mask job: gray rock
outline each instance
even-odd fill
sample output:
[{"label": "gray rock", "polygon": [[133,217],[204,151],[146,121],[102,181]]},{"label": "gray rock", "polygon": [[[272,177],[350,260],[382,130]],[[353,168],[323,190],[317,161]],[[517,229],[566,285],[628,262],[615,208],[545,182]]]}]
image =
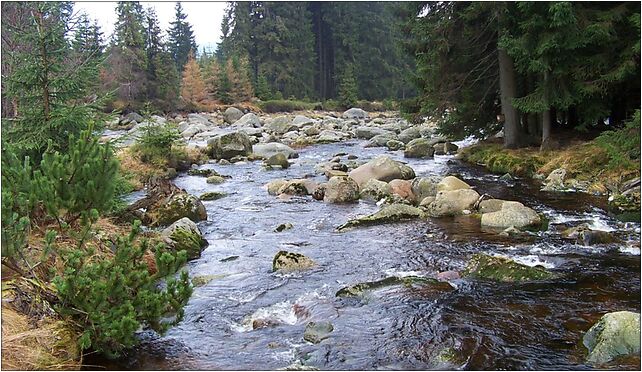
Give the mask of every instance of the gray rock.
[{"label": "gray rock", "polygon": [[305,116],[301,115],[296,115],[294,119],[292,120],[292,124],[300,128],[305,127],[303,126],[314,124],[313,120]]},{"label": "gray rock", "polygon": [[317,143],[326,143],[339,142],[343,140],[344,140],[345,136],[343,133],[337,131],[331,130],[324,130],[319,133],[319,134],[316,140]]},{"label": "gray rock", "polygon": [[391,195],[391,189],[388,183],[374,179],[369,179],[364,185],[361,189],[360,194],[360,198],[362,199],[376,202],[387,197]]},{"label": "gray rock", "polygon": [[349,173],[349,176],[353,178],[359,186],[364,185],[368,180],[373,179],[388,182],[394,179],[399,179],[408,180],[415,177],[415,171],[410,167],[386,156],[380,156],[360,166]]},{"label": "gray rock", "polygon": [[560,191],[565,189],[564,181],[566,174],[566,170],[563,168],[559,168],[552,171],[544,181],[545,186],[542,189],[542,191]]},{"label": "gray rock", "polygon": [[290,223],[284,223],[277,226],[274,231],[276,232],[280,232],[294,228],[292,227],[294,226]]},{"label": "gray rock", "polygon": [[146,215],[149,215],[151,222],[150,226],[156,227],[159,226],[167,226],[184,217],[186,217],[193,221],[207,220],[207,212],[204,205],[196,196],[186,193],[178,193],[173,195],[162,203],[162,204],[152,210],[147,212]]},{"label": "gray rock", "polygon": [[497,257],[481,253],[473,255],[462,273],[464,277],[469,276],[474,278],[491,280],[503,282],[518,282],[536,280],[545,280],[553,278],[555,275],[544,268],[540,266],[532,267],[518,263],[505,257]]},{"label": "gray rock", "polygon": [[484,227],[499,228],[504,229],[512,226],[519,229],[527,227],[532,227],[541,224],[541,220],[538,214],[533,209],[526,207],[521,203],[512,201],[505,201],[502,205],[502,209],[498,211],[482,214],[481,222],[481,226]]},{"label": "gray rock", "polygon": [[366,126],[358,126],[355,131],[355,137],[362,139],[370,139],[378,135],[393,135],[393,133],[378,127]]},{"label": "gray rock", "polygon": [[597,323],[590,328],[583,338],[583,344],[588,349],[589,353],[586,359],[587,363],[594,365],[599,365],[607,363],[619,356],[632,355],[640,355],[640,314],[628,311],[620,311],[605,314]]},{"label": "gray rock", "polygon": [[359,108],[350,108],[350,109],[344,112],[341,117],[345,119],[364,119],[368,117],[368,113],[365,111]]},{"label": "gray rock", "polygon": [[391,151],[395,151],[400,150],[405,148],[405,144],[403,142],[396,140],[390,140],[386,143],[386,147]]},{"label": "gray rock", "polygon": [[413,179],[411,185],[413,194],[415,195],[417,201],[421,201],[428,197],[435,197],[438,191],[437,189],[437,185],[441,179],[437,176],[431,176],[429,177],[417,177]]},{"label": "gray rock", "polygon": [[197,124],[202,124],[208,126],[212,125],[211,121],[209,119],[202,115],[194,113],[190,113],[189,115],[188,113],[188,121]]},{"label": "gray rock", "polygon": [[252,149],[254,154],[261,157],[266,159],[278,153],[282,153],[288,158],[297,158],[298,154],[295,150],[288,146],[280,143],[274,142],[269,142],[271,143],[257,144],[253,145]]},{"label": "gray rock", "polygon": [[359,187],[353,179],[349,177],[335,177],[330,178],[325,187],[324,202],[331,203],[343,203],[356,201],[359,197]]},{"label": "gray rock", "polygon": [[269,158],[266,160],[265,164],[269,166],[279,166],[283,169],[287,169],[290,165],[288,161],[287,156],[280,152],[273,155]]},{"label": "gray rock", "polygon": [[293,252],[284,251],[280,251],[274,256],[272,267],[274,271],[289,272],[305,270],[310,268],[314,266],[315,262],[309,258],[302,254]]},{"label": "gray rock", "polygon": [[479,203],[478,208],[479,212],[483,214],[486,213],[490,213],[500,211],[502,208],[503,203],[504,205],[505,200],[499,199],[487,199],[483,200]]},{"label": "gray rock", "polygon": [[139,114],[135,112],[130,112],[119,120],[119,125],[124,125],[132,123],[140,123],[144,121],[144,118]]},{"label": "gray rock", "polygon": [[183,138],[187,138],[187,139],[191,138],[197,134],[201,132],[201,128],[197,125],[195,124],[191,124],[187,127],[180,133]]},{"label": "gray rock", "polygon": [[454,176],[447,176],[442,179],[437,185],[437,191],[452,191],[462,189],[468,189],[472,188],[468,184]]},{"label": "gray rock", "polygon": [[383,207],[382,209],[375,213],[370,215],[348,221],[337,228],[338,232],[346,229],[360,226],[364,226],[376,224],[380,224],[400,221],[402,220],[420,218],[424,216],[424,213],[418,208],[403,204],[391,204]]},{"label": "gray rock", "polygon": [[235,107],[229,107],[225,110],[224,115],[224,121],[229,124],[232,124],[239,120],[244,115],[243,112]]},{"label": "gray rock", "polygon": [[220,135],[208,140],[208,153],[213,157],[219,159],[230,159],[236,156],[249,156],[252,152],[252,145],[249,137],[247,134],[240,132],[234,132],[226,134]]},{"label": "gray rock", "polygon": [[213,176],[209,176],[206,180],[206,183],[211,184],[220,184],[224,182],[225,182],[225,178],[219,175],[211,175]]},{"label": "gray rock", "polygon": [[396,139],[396,135],[392,134],[380,134],[382,135],[377,135],[371,138],[369,142],[365,144],[364,148],[365,147],[367,148],[374,147],[385,147],[388,141]]},{"label": "gray rock", "polygon": [[435,217],[441,217],[462,214],[465,210],[469,211],[473,209],[475,204],[479,198],[479,194],[475,191],[471,189],[457,189],[459,190],[445,191],[440,191],[436,194],[435,199],[427,208],[430,216]]},{"label": "gray rock", "polygon": [[410,141],[406,146],[404,153],[404,157],[411,158],[429,158],[434,156],[434,148],[430,144],[428,139],[422,138],[418,138]]},{"label": "gray rock", "polygon": [[441,143],[441,142],[436,144],[432,147],[435,149],[435,155],[447,155],[454,154],[458,150],[458,146],[449,142],[445,142]]},{"label": "gray rock", "polygon": [[266,120],[265,127],[268,132],[277,134],[282,135],[292,130],[296,130],[297,126],[293,124],[291,119],[286,116],[281,116]]},{"label": "gray rock", "polygon": [[334,328],[330,322],[325,321],[323,322],[311,322],[307,324],[304,333],[304,340],[316,344],[329,337]]},{"label": "gray rock", "polygon": [[421,135],[420,130],[416,127],[411,127],[401,131],[398,136],[398,139],[406,144],[413,140],[421,137]]},{"label": "gray rock", "polygon": [[261,127],[261,123],[259,118],[253,113],[244,114],[241,118],[234,122],[232,126],[237,127],[252,127],[256,128]]}]

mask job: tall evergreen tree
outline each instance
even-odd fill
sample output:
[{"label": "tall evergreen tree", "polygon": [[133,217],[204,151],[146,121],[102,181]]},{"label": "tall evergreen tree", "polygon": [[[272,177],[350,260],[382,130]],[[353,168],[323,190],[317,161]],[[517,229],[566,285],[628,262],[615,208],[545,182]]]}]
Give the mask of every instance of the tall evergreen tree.
[{"label": "tall evergreen tree", "polygon": [[207,91],[202,77],[200,68],[197,63],[193,52],[190,53],[182,75],[181,90],[181,96],[184,101],[191,105],[195,105],[200,103],[207,98]]},{"label": "tall evergreen tree", "polygon": [[176,101],[178,97],[179,83],[179,76],[172,58],[164,41],[156,14],[153,8],[148,8],[146,12],[145,25],[145,47],[147,59],[147,77],[148,81],[147,94],[147,98],[154,103],[156,107],[165,110],[169,110],[175,108]]},{"label": "tall evergreen tree", "polygon": [[183,71],[184,67],[187,62],[190,51],[197,52],[197,48],[194,34],[192,30],[192,26],[186,21],[187,16],[183,11],[181,3],[177,1],[175,8],[175,18],[170,24],[170,29],[168,30],[169,44],[169,48],[177,67],[178,71]]},{"label": "tall evergreen tree", "polygon": [[118,2],[116,10],[118,16],[112,41],[108,53],[106,64],[107,68],[103,77],[104,83],[107,89],[116,90],[117,97],[125,106],[138,107],[147,97],[147,58],[145,47],[144,12],[139,2],[124,2]]}]

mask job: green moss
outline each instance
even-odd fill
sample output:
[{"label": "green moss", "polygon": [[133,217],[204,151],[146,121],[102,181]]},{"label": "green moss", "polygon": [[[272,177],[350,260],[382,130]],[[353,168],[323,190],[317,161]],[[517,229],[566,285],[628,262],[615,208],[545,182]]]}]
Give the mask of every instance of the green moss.
[{"label": "green moss", "polygon": [[337,228],[338,231],[342,231],[346,229],[355,227],[395,222],[407,219],[420,218],[424,216],[423,212],[418,208],[407,205],[396,203],[398,204],[392,204],[384,207],[379,211],[371,215],[348,221]]},{"label": "green moss", "polygon": [[460,152],[463,160],[469,162],[483,165],[493,173],[502,174],[509,173],[514,175],[532,177],[544,164],[544,160],[539,156],[513,150],[504,150],[500,144],[479,144],[463,149]]},{"label": "green moss", "polygon": [[336,297],[350,297],[362,295],[366,291],[374,290],[387,287],[401,285],[408,287],[413,287],[416,285],[423,287],[428,286],[432,286],[439,290],[452,290],[452,287],[447,283],[436,280],[437,279],[414,276],[400,277],[396,277],[388,277],[378,281],[359,283],[351,286],[345,287],[336,292]]},{"label": "green moss", "polygon": [[207,201],[210,200],[216,200],[224,197],[228,195],[224,192],[207,192],[200,195],[199,199]]},{"label": "green moss", "polygon": [[199,258],[201,253],[201,249],[205,246],[207,242],[202,239],[197,233],[183,229],[178,228],[170,235],[170,239],[174,242],[174,250],[177,251],[185,250],[187,253],[189,259]]},{"label": "green moss", "polygon": [[210,274],[212,275],[208,275],[196,276],[191,279],[192,285],[195,287],[200,287],[206,285],[213,280],[225,278],[228,274]]},{"label": "green moss", "polygon": [[492,256],[485,254],[475,254],[469,262],[465,270],[462,272],[463,276],[468,276],[476,278],[494,280],[504,282],[515,282],[535,280],[545,280],[554,278],[554,274],[542,267],[537,266],[531,267],[521,264],[506,258]]},{"label": "green moss", "polygon": [[187,173],[188,175],[199,176],[207,177],[211,175],[218,175],[218,173],[211,169],[189,169]]}]

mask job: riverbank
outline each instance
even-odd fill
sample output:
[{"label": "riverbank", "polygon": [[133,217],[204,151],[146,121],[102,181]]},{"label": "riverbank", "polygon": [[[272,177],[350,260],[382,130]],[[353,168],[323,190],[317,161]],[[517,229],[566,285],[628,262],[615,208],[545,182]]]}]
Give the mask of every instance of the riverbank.
[{"label": "riverbank", "polygon": [[548,191],[584,192],[594,195],[607,197],[612,211],[623,220],[640,221],[640,164],[638,160],[613,163],[607,150],[595,141],[577,141],[557,150],[540,152],[539,148],[533,147],[517,149],[504,149],[500,139],[484,141],[460,150],[457,157],[464,161],[484,167],[489,171],[496,174],[529,178],[542,181],[543,190]]}]

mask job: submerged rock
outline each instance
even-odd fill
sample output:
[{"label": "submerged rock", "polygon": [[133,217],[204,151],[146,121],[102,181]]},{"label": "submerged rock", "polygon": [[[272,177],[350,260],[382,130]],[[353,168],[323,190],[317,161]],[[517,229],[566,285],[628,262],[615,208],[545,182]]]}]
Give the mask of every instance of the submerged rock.
[{"label": "submerged rock", "polygon": [[537,280],[545,280],[553,278],[554,274],[540,266],[531,267],[526,265],[521,264],[507,258],[492,256],[485,254],[475,254],[470,260],[461,276],[468,276],[481,279],[487,279],[505,282],[515,282]]},{"label": "submerged rock", "polygon": [[590,328],[583,338],[583,345],[588,349],[589,353],[586,359],[587,363],[597,365],[607,363],[619,356],[632,355],[640,355],[640,314],[628,311],[620,311],[605,314],[597,323]]},{"label": "submerged rock", "polygon": [[347,221],[347,222],[337,228],[338,232],[353,227],[387,223],[391,222],[395,222],[407,219],[421,218],[425,214],[418,208],[403,204],[391,204],[385,206],[376,213],[363,217]]},{"label": "submerged rock", "polygon": [[182,218],[171,225],[162,231],[161,235],[172,248],[176,251],[185,250],[189,259],[198,258],[200,256],[202,249],[208,245],[207,241],[203,239],[201,231],[195,223],[188,218]]},{"label": "submerged rock", "polygon": [[392,286],[403,285],[407,287],[410,287],[414,285],[427,286],[431,286],[438,290],[447,291],[454,289],[451,285],[445,282],[441,282],[435,279],[416,276],[412,276],[400,277],[392,276],[377,281],[360,283],[345,287],[336,292],[335,297],[350,297],[362,295],[364,292],[378,289]]},{"label": "submerged rock", "polygon": [[355,201],[359,199],[359,187],[353,179],[349,177],[337,177],[333,177],[326,183],[325,188],[323,201],[329,203],[343,203]]},{"label": "submerged rock", "polygon": [[402,163],[396,161],[386,156],[380,156],[368,162],[349,172],[349,176],[355,180],[359,186],[364,185],[368,180],[373,179],[388,182],[394,179],[399,179],[408,180],[415,177],[415,173],[412,168]]},{"label": "submerged rock", "polygon": [[330,322],[324,321],[322,322],[309,322],[306,326],[304,333],[304,340],[316,344],[329,337],[331,332],[335,329]]},{"label": "submerged rock", "polygon": [[486,213],[482,214],[481,221],[481,226],[485,227],[498,228],[504,229],[512,226],[519,229],[520,228],[535,227],[541,224],[542,220],[536,211],[523,205],[522,203],[511,201],[505,201],[502,205],[501,210],[494,212]]},{"label": "submerged rock", "polygon": [[288,272],[305,270],[310,268],[314,266],[315,262],[306,256],[302,254],[293,252],[284,251],[280,251],[274,256],[272,267],[274,271]]},{"label": "submerged rock", "polygon": [[216,200],[224,197],[228,195],[224,192],[207,192],[202,194],[201,194],[199,198],[200,200],[207,201]]},{"label": "submerged rock", "polygon": [[286,155],[282,153],[277,153],[269,157],[265,162],[265,164],[270,167],[277,166],[282,167],[280,168],[285,169],[289,168],[290,164],[289,163]]},{"label": "submerged rock", "polygon": [[403,142],[396,140],[393,139],[386,142],[386,147],[391,151],[395,151],[400,150],[405,148],[405,144]]},{"label": "submerged rock", "polygon": [[284,223],[277,226],[274,231],[276,232],[280,232],[294,228],[292,227],[294,226],[290,223]]},{"label": "submerged rock", "polygon": [[224,182],[225,182],[225,178],[219,175],[211,175],[206,179],[206,183],[211,184],[220,184]]}]

